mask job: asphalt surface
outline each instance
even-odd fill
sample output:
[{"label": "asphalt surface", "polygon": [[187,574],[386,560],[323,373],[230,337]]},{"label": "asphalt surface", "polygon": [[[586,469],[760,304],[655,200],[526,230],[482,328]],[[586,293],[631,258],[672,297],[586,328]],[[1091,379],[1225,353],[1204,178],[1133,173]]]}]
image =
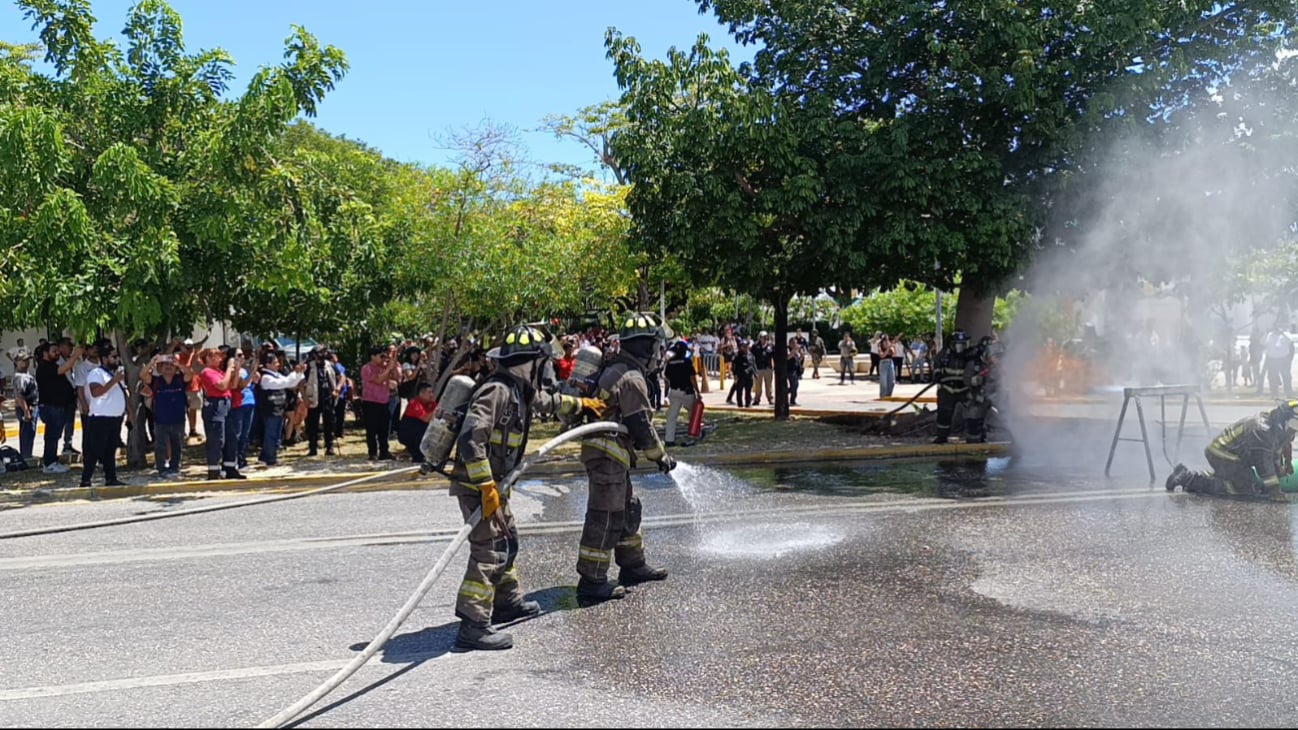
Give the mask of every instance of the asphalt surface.
[{"label": "asphalt surface", "polygon": [[[742,469],[727,473],[682,466],[675,481],[659,475],[638,478],[650,560],[673,571],[667,582],[637,586],[625,600],[578,610],[573,595],[575,557],[586,490],[583,480],[525,481],[513,501],[523,534],[522,581],[547,612],[511,628],[517,647],[502,653],[451,653],[456,626],[452,604],[465,559],[463,552],[380,656],[308,714],[303,726],[747,726],[752,725],[1293,726],[1298,719],[1291,692],[1298,675],[1298,633],[1291,615],[1298,598],[1298,570],[1291,505],[1217,500],[1150,487],[1138,444],[1120,452],[1111,481],[1101,476],[1108,437],[1094,429],[1052,434],[1054,446],[1003,459]],[[343,494],[144,524],[0,542],[0,593],[6,641],[0,642],[0,726],[251,726],[275,714],[333,674],[389,620],[443,550],[460,519],[443,491]],[[100,519],[227,499],[210,497],[175,504],[135,501],[40,506],[0,513],[0,531]]]}]

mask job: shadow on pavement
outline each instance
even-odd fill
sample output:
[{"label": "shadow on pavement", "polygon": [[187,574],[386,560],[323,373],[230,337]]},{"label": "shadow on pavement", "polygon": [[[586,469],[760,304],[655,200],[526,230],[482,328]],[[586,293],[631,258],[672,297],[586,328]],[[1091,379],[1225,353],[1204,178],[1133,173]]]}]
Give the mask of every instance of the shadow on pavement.
[{"label": "shadow on pavement", "polygon": [[[460,622],[456,620],[447,623],[393,636],[384,647],[379,656],[382,663],[407,664],[398,670],[330,704],[297,719],[284,727],[296,727],[366,694],[431,660],[453,651]],[[574,586],[556,586],[528,593],[524,599],[538,601],[542,610],[538,616],[524,618],[497,626],[503,629],[514,627],[555,612],[571,610],[578,608]],[[363,651],[369,641],[352,644],[349,649],[355,652]]]}]

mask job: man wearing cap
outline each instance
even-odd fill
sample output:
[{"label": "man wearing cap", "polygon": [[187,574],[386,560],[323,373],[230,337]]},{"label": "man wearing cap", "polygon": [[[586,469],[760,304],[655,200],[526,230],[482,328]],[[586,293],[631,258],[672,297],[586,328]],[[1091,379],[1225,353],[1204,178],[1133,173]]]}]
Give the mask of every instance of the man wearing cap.
[{"label": "man wearing cap", "polygon": [[34,376],[30,371],[30,357],[26,349],[18,349],[14,354],[14,367],[15,371],[13,383],[16,405],[16,411],[19,421],[19,432],[20,454],[24,460],[32,459],[37,421],[37,407],[39,403],[39,390]]},{"label": "man wearing cap", "polygon": [[[188,382],[186,387],[187,415],[189,427],[188,437],[193,440],[199,437],[196,426],[199,413],[203,406],[203,400],[199,378],[195,377]],[[196,346],[193,339],[187,338],[173,346],[174,359],[178,367],[188,370],[197,374],[204,365],[196,360]]]}]

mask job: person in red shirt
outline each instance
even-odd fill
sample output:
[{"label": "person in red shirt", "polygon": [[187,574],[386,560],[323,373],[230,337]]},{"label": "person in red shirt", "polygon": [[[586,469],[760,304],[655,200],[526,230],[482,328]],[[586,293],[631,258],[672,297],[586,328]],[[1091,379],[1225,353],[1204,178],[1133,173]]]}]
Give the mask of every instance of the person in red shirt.
[{"label": "person in red shirt", "polygon": [[432,385],[425,382],[418,385],[416,396],[410,400],[398,427],[398,439],[408,450],[414,463],[422,463],[424,458],[420,448],[420,443],[437,406]]},{"label": "person in red shirt", "polygon": [[232,412],[232,395],[241,391],[245,384],[240,374],[244,356],[235,349],[209,349],[200,354],[199,359],[206,366],[199,374],[200,387],[205,399],[202,412],[206,439],[206,459],[209,479],[242,479],[247,478],[238,471],[236,421]]},{"label": "person in red shirt", "polygon": [[557,380],[560,382],[566,381],[572,374],[576,358],[575,352],[576,352],[575,342],[572,337],[565,337],[562,344],[563,350],[563,356],[559,358],[555,362],[555,371]]}]

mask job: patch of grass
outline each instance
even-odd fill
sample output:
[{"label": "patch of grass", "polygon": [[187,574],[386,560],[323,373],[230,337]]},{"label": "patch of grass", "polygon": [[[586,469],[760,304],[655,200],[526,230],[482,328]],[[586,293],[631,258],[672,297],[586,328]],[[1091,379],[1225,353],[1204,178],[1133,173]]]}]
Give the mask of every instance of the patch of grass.
[{"label": "patch of grass", "polygon": [[[776,421],[770,411],[762,412],[717,411],[705,416],[705,422],[716,427],[707,436],[690,447],[693,452],[722,453],[752,451],[790,450],[836,448],[862,445],[862,437],[849,428],[824,422],[815,418],[793,417],[785,421]],[[534,422],[527,450],[532,452],[561,432],[557,422]],[[551,452],[557,456],[576,455],[580,450],[580,443],[566,443]],[[665,419],[665,411],[654,414],[652,421],[661,438]],[[678,439],[684,440],[682,431],[688,426],[683,416],[678,425]]]}]

